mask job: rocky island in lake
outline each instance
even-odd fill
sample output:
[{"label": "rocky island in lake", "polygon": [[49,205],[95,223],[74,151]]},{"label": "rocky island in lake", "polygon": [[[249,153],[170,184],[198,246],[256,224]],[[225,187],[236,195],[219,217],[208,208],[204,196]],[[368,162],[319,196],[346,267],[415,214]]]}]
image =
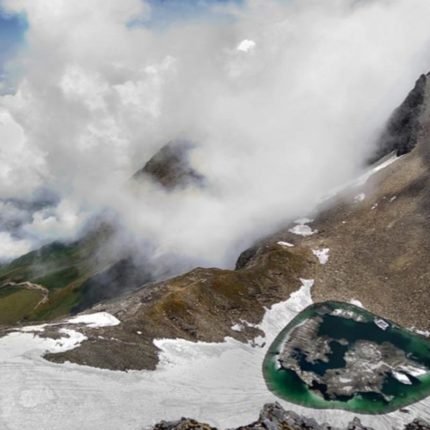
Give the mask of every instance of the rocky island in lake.
[{"label": "rocky island in lake", "polygon": [[278,396],[294,403],[316,408],[338,408],[361,413],[374,414],[385,413],[403,408],[430,395],[430,342],[425,338],[354,305],[337,302],[326,302],[310,306],[297,316],[278,336],[270,347],[264,362],[263,369],[267,386]]}]

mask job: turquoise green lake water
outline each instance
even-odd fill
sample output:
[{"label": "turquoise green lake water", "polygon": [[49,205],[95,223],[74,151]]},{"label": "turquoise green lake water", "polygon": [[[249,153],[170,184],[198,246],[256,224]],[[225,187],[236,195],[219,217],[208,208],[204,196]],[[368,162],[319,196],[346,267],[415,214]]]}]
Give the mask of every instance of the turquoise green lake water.
[{"label": "turquoise green lake water", "polygon": [[[263,373],[268,388],[279,397],[296,404],[319,409],[339,409],[368,414],[383,414],[405,407],[430,395],[430,342],[424,337],[413,333],[387,320],[389,327],[382,330],[374,321],[379,319],[376,315],[353,305],[337,302],[326,302],[308,307],[289,323],[280,333],[269,348],[263,363]],[[370,392],[354,392],[353,395],[328,399],[324,394],[324,386],[321,391],[310,388],[295,371],[279,367],[279,354],[293,329],[305,321],[316,316],[322,318],[318,331],[318,336],[327,336],[334,342],[330,342],[331,350],[329,362],[307,362],[305,358],[300,357],[300,370],[309,370],[322,376],[327,369],[342,369],[345,365],[344,356],[348,349],[358,341],[369,341],[377,344],[390,343],[405,353],[410,362],[416,363],[417,367],[423,368],[426,372],[418,376],[412,376],[408,374],[409,384],[402,383],[388,372],[385,376],[383,382],[382,393]],[[337,310],[350,311],[361,321],[332,314]],[[343,345],[344,340],[348,341],[348,345]]]}]

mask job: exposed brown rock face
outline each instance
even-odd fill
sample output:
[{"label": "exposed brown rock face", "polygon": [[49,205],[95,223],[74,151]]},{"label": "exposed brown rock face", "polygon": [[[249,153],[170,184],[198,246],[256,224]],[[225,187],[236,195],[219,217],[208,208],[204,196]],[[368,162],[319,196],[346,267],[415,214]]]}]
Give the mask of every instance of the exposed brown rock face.
[{"label": "exposed brown rock face", "polygon": [[191,419],[183,418],[177,421],[171,422],[166,422],[164,421],[154,426],[154,430],[193,430],[191,429],[198,430],[215,430],[217,429],[207,424],[198,422]]},{"label": "exposed brown rock face", "polygon": [[[272,404],[266,404],[261,411],[259,418],[256,422],[240,427],[234,430],[374,430],[373,428],[364,426],[358,418],[354,418],[346,427],[341,429],[324,423],[317,423],[315,420],[304,417],[290,411],[286,411],[277,403]],[[183,418],[181,420],[169,422],[162,422],[153,427],[153,430],[217,430],[206,424],[197,422],[191,419]],[[430,430],[430,424],[420,420],[415,420],[404,427],[404,430]]]},{"label": "exposed brown rock face", "polygon": [[[414,150],[386,168],[377,172],[363,184],[351,187],[329,201],[312,224],[318,233],[305,237],[295,235],[287,228],[247,250],[239,258],[236,271],[213,269],[196,269],[186,274],[161,283],[148,285],[130,295],[107,304],[98,305],[94,310],[106,310],[122,320],[120,326],[102,329],[98,332],[105,340],[96,339],[90,331],[85,333],[89,338],[81,347],[63,354],[49,356],[54,361],[69,361],[120,370],[128,369],[155,368],[157,361],[157,351],[152,342],[154,338],[182,338],[193,340],[220,341],[227,335],[243,340],[253,338],[258,330],[249,327],[241,333],[232,331],[231,326],[243,319],[255,324],[261,320],[265,307],[287,299],[300,285],[299,278],[312,278],[316,281],[312,292],[314,301],[336,300],[340,301],[359,300],[372,312],[407,327],[414,326],[422,330],[430,330],[430,271],[428,263],[430,259],[430,131],[429,79],[422,78],[419,85],[425,84],[423,99],[419,109],[416,146]],[[329,248],[330,256],[327,264],[321,265],[311,250]],[[280,240],[294,243],[295,247],[286,247],[276,244]],[[353,199],[358,193],[365,193],[365,199]]]},{"label": "exposed brown rock face", "polygon": [[421,128],[420,118],[425,108],[426,99],[427,83],[430,75],[421,75],[413,88],[405,100],[393,113],[379,141],[379,147],[373,160],[375,160],[393,151],[399,156],[411,152],[416,145]]},{"label": "exposed brown rock face", "polygon": [[[236,430],[372,430],[374,429],[363,425],[358,418],[353,419],[346,427],[342,429],[336,428],[324,423],[317,423],[315,420],[304,417],[290,411],[286,411],[277,403],[272,404],[266,404],[263,408],[257,421],[251,424],[237,428]],[[153,430],[217,430],[207,424],[199,423],[191,419],[183,418],[181,420],[170,422],[162,422],[153,427]],[[416,420],[404,427],[404,430],[430,430],[430,424],[420,420]]]},{"label": "exposed brown rock face", "polygon": [[[420,111],[416,148],[389,166],[370,177],[364,185],[352,187],[325,204],[327,209],[323,210],[312,225],[319,233],[299,239],[298,245],[312,249],[330,248],[330,256],[327,264],[313,266],[315,283],[312,293],[315,302],[329,300],[348,301],[352,299],[358,299],[371,311],[407,327],[414,326],[422,330],[430,330],[430,269],[428,264],[430,256],[430,94],[429,78],[426,78],[424,101]],[[286,230],[276,237],[289,241],[293,236]],[[353,199],[361,193],[366,194],[364,199]]]},{"label": "exposed brown rock face", "polygon": [[412,423],[408,424],[405,428],[405,430],[426,430],[430,429],[430,424],[422,420],[414,420]]},{"label": "exposed brown rock face", "polygon": [[307,250],[299,248],[288,250],[276,245],[268,245],[262,247],[247,267],[237,271],[198,268],[184,275],[156,284],[150,284],[127,297],[119,299],[111,303],[98,305],[92,311],[106,310],[118,317],[122,323],[118,326],[98,329],[96,334],[93,330],[83,330],[89,339],[78,348],[61,354],[52,354],[47,357],[54,361],[69,361],[118,370],[150,368],[154,369],[158,361],[157,351],[152,341],[156,338],[182,338],[190,340],[222,341],[227,335],[244,341],[256,337],[261,332],[250,326],[239,333],[230,328],[241,319],[258,324],[264,313],[264,308],[285,299],[302,284],[300,280],[314,263],[311,253]]},{"label": "exposed brown rock face", "polygon": [[145,178],[150,178],[168,189],[192,184],[196,185],[200,185],[204,182],[204,178],[190,165],[189,154],[194,145],[188,141],[180,140],[176,140],[168,143],[149,160],[142,169],[137,172],[133,177],[134,179],[141,180]]}]

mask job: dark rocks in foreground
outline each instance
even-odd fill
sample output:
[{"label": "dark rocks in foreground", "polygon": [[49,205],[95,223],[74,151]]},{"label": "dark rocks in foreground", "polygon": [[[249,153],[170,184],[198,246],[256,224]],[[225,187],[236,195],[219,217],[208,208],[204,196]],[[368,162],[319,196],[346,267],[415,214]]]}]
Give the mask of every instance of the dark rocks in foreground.
[{"label": "dark rocks in foreground", "polygon": [[153,430],[188,430],[192,429],[201,430],[215,430],[217,429],[207,424],[198,422],[191,419],[183,418],[177,421],[173,421],[169,422],[163,421],[155,426]]},{"label": "dark rocks in foreground", "polygon": [[429,423],[419,419],[417,419],[412,422],[405,427],[405,430],[426,430],[430,429],[430,425]]},{"label": "dark rocks in foreground", "polygon": [[[263,408],[257,421],[251,424],[237,428],[236,430],[376,430],[372,428],[364,426],[358,418],[354,418],[347,427],[342,429],[331,426],[325,423],[321,424],[317,423],[314,419],[307,418],[290,411],[286,411],[277,403],[266,404]],[[193,429],[210,430],[217,430],[206,423],[200,423],[191,419],[183,418],[177,421],[167,422],[164,421],[154,426],[153,430],[189,430]],[[430,430],[430,424],[420,420],[416,420],[404,427],[404,430]]]}]

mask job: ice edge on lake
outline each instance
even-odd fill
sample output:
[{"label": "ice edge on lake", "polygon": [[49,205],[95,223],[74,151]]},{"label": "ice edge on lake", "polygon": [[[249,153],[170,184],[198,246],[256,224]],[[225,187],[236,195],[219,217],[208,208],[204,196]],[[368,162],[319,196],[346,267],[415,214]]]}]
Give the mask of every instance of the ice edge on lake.
[{"label": "ice edge on lake", "polygon": [[430,402],[426,400],[408,407],[411,412],[407,414],[398,412],[376,416],[363,415],[336,410],[316,410],[298,406],[279,399],[266,389],[261,367],[266,351],[279,332],[300,312],[312,303],[311,291],[314,281],[302,279],[302,287],[291,294],[290,298],[267,309],[262,321],[258,326],[266,335],[246,344],[229,337],[223,343],[191,342],[180,339],[159,339],[154,342],[161,349],[160,362],[156,371],[115,372],[70,364],[56,364],[43,360],[42,355],[47,351],[58,352],[78,346],[86,337],[74,330],[64,329],[65,337],[57,340],[44,338],[25,330],[12,333],[0,339],[0,361],[4,370],[0,375],[0,422],[9,430],[31,430],[37,422],[38,428],[58,430],[72,430],[83,428],[94,428],[135,430],[150,426],[163,419],[171,420],[186,416],[207,422],[220,428],[236,427],[255,421],[264,403],[278,401],[287,409],[315,419],[320,423],[327,422],[334,426],[343,427],[357,415],[365,425],[383,430],[402,427],[404,423],[412,421],[416,417],[430,419]]}]

